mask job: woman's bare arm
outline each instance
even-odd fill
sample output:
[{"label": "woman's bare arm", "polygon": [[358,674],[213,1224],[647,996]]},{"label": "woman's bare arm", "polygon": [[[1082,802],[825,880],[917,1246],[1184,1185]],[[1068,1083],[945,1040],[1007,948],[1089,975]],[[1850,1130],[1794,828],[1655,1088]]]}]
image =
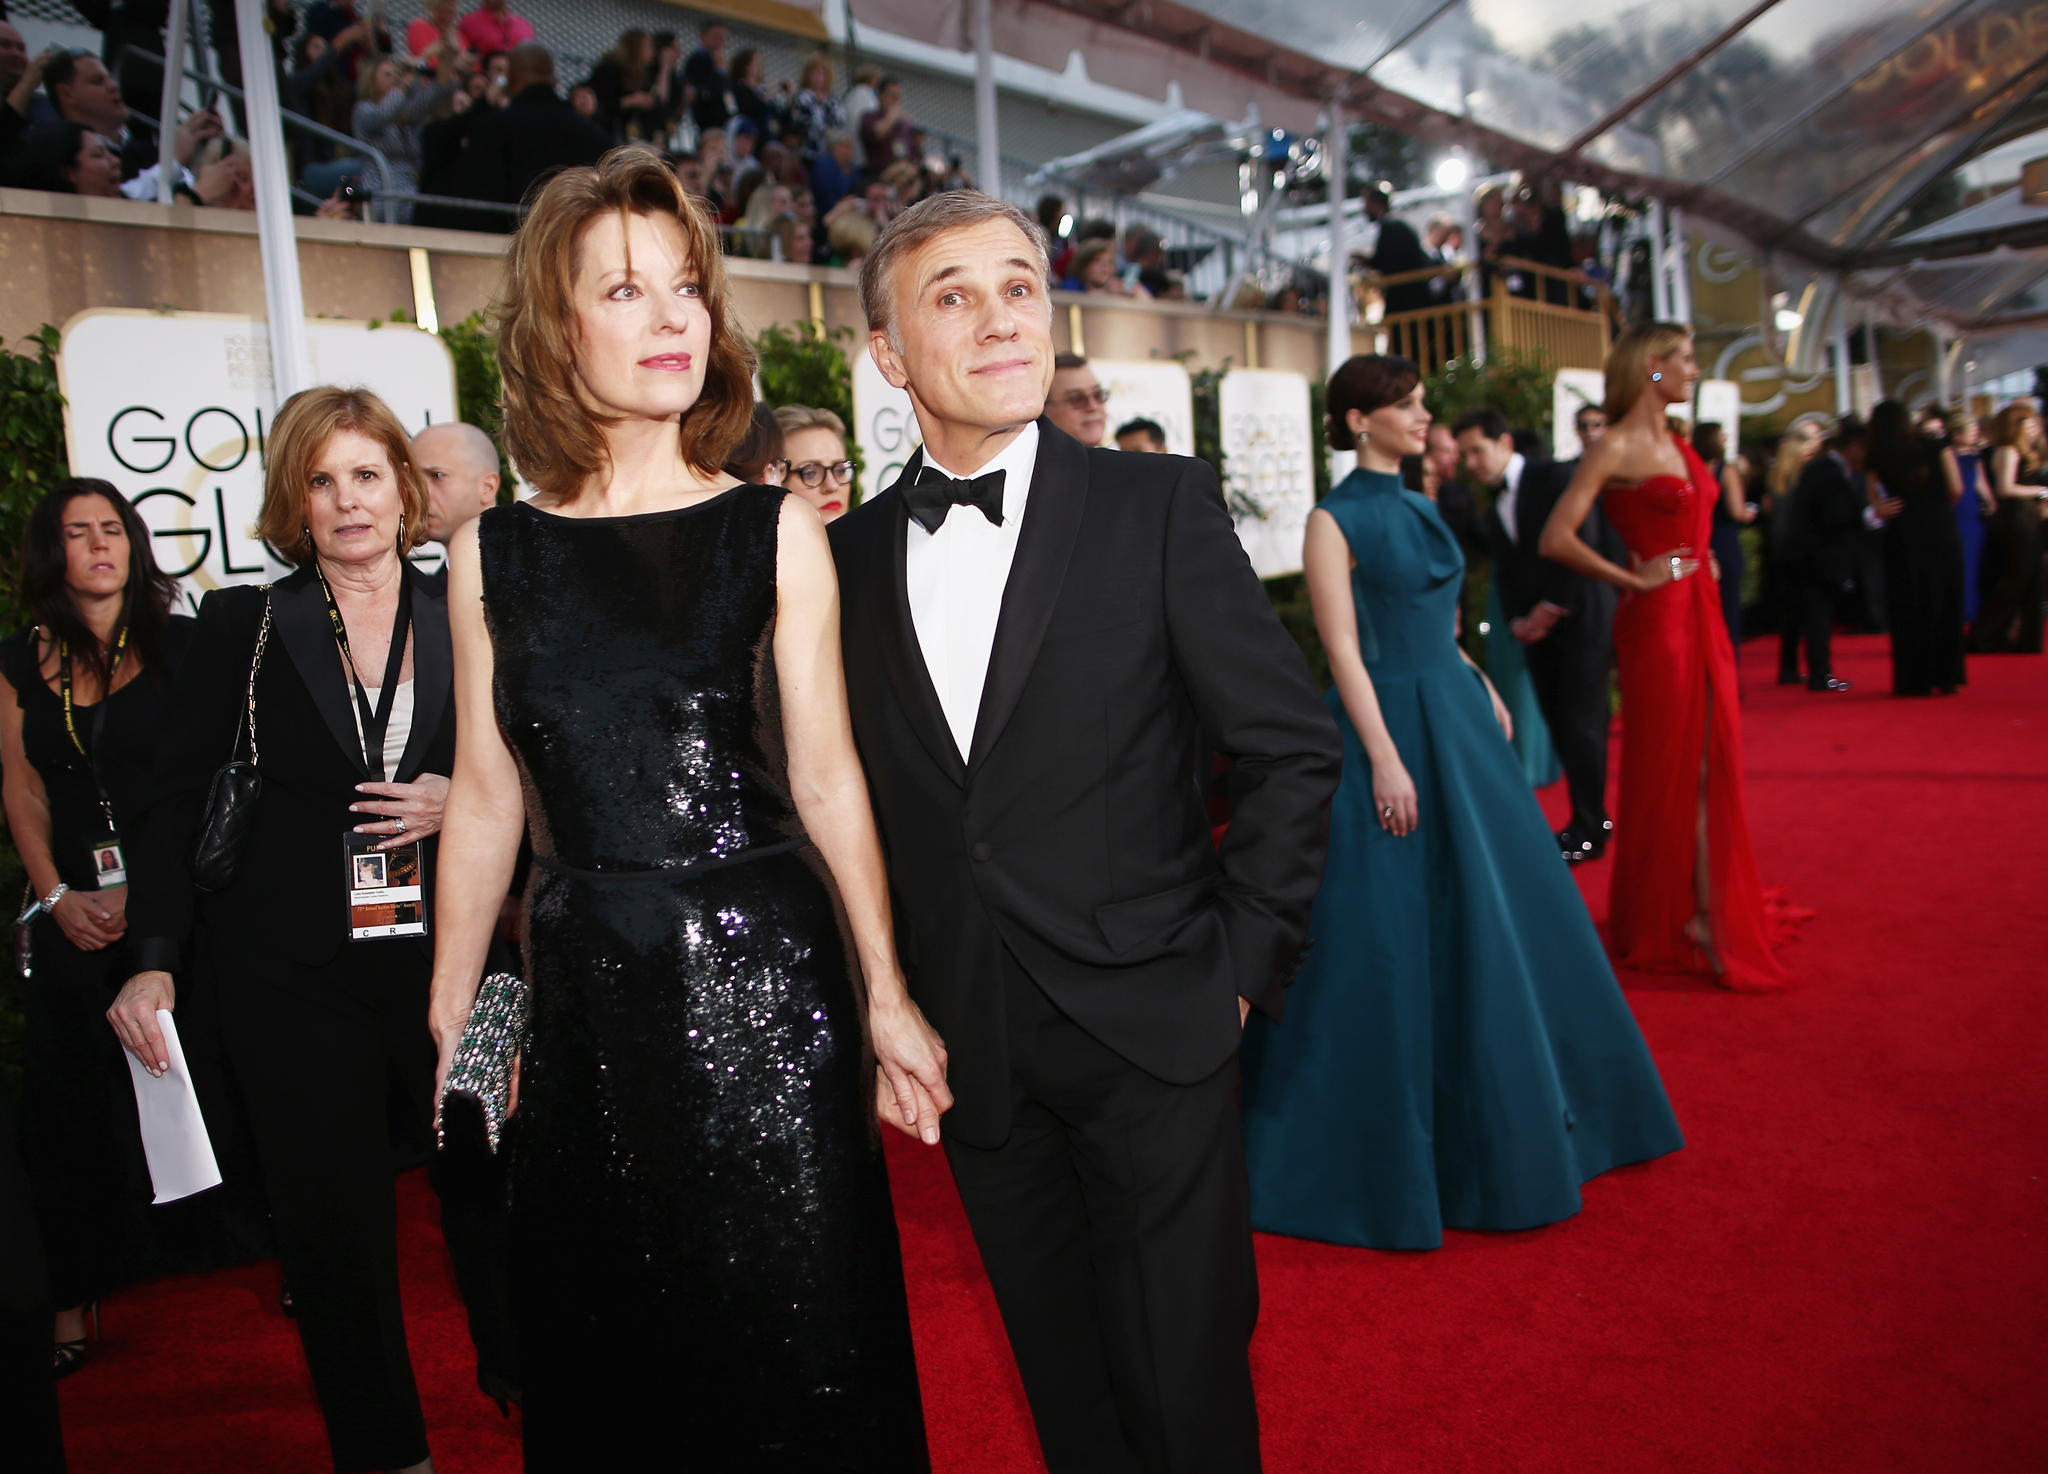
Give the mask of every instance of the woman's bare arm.
[{"label": "woman's bare arm", "polygon": [[516,765],[499,729],[493,702],[494,652],[483,612],[477,523],[473,520],[458,530],[448,549],[448,603],[454,666],[453,684],[457,725],[456,755],[445,807],[436,868],[435,954],[429,1024],[440,1046],[437,1094],[469,1015],[485,964],[489,943],[514,871],[523,822],[523,800]]},{"label": "woman's bare arm", "polygon": [[1538,553],[1585,577],[1596,578],[1631,592],[1647,592],[1694,572],[1700,566],[1694,549],[1675,548],[1647,559],[1639,559],[1636,571],[1625,569],[1602,556],[1579,537],[1579,530],[1609,481],[1620,480],[1626,433],[1610,431],[1582,458],[1571,481],[1548,518],[1539,539]]},{"label": "woman's bare arm", "polygon": [[1994,497],[2001,499],[2018,498],[2023,494],[2016,482],[2019,459],[2019,451],[2013,446],[1998,446],[1993,451],[1991,460]]},{"label": "woman's bare arm", "polygon": [[1964,488],[1958,460],[1952,447],[1943,447],[1941,454],[1942,472],[1947,494],[1947,499],[1951,505],[1960,501]]},{"label": "woman's bare arm", "polygon": [[0,676],[0,788],[9,829],[35,896],[45,896],[59,881],[51,847],[51,825],[47,791],[38,772],[26,756],[23,738],[24,714],[12,684]]},{"label": "woman's bare arm", "polygon": [[1408,834],[1418,823],[1416,793],[1384,718],[1375,686],[1363,660],[1351,579],[1353,553],[1341,528],[1329,513],[1318,508],[1308,519],[1304,548],[1304,570],[1315,624],[1344,708],[1371,763],[1376,815],[1383,828],[1398,836]]},{"label": "woman's bare arm", "polygon": [[932,1145],[939,1141],[939,1115],[951,1107],[944,1045],[911,1000],[896,952],[886,871],[862,767],[852,734],[839,641],[840,616],[835,569],[822,520],[804,499],[789,495],[781,505],[777,567],[778,607],[774,651],[792,797],[805,830],[828,865],[842,895],[867,995],[867,1021],[879,1064],[878,1110],[883,1119]]},{"label": "woman's bare arm", "polygon": [[1749,511],[1745,488],[1740,469],[1732,459],[1724,463],[1721,480],[1724,511],[1730,519],[1739,525],[1746,525],[1754,519]]},{"label": "woman's bare arm", "polygon": [[1639,588],[1637,576],[1602,556],[1580,538],[1579,531],[1611,475],[1618,458],[1611,433],[1596,444],[1581,458],[1576,472],[1548,518],[1539,538],[1538,553],[1586,577],[1596,578],[1630,591]]}]

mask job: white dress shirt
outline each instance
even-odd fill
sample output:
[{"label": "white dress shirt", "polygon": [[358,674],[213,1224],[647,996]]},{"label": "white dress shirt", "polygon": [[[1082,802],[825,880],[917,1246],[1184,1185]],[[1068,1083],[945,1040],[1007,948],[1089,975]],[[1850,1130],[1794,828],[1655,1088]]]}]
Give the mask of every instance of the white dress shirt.
[{"label": "white dress shirt", "polygon": [[[1026,426],[1003,451],[975,474],[1004,471],[1002,524],[995,527],[976,507],[954,506],[937,533],[929,533],[913,518],[907,522],[906,575],[908,601],[921,652],[963,761],[969,755],[1004,593],[1028,500],[1040,436],[1035,422]],[[927,443],[923,464],[963,480],[934,459]]]},{"label": "white dress shirt", "polygon": [[1516,504],[1519,486],[1526,464],[1524,456],[1516,452],[1509,459],[1504,475],[1503,488],[1495,502],[1503,527],[1512,543],[1519,543],[1516,519]]}]

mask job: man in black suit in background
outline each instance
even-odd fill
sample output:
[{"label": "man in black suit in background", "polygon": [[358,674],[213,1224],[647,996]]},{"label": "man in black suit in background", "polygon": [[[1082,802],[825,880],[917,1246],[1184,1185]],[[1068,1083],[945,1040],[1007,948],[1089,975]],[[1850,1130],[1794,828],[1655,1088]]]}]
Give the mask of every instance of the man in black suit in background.
[{"label": "man in black suit in background", "polygon": [[[860,284],[874,362],[912,401],[924,442],[892,488],[832,524],[850,709],[888,862],[900,954],[913,996],[945,1040],[954,1106],[943,1118],[945,1149],[1000,1307],[1051,1471],[1250,1471],[1259,1468],[1257,1417],[1247,1353],[1258,1306],[1236,1056],[1246,1009],[1280,1017],[1321,876],[1341,748],[1334,726],[1239,545],[1213,470],[1197,459],[1086,448],[1040,416],[1053,371],[1048,245],[1028,215],[983,193],[957,190],[925,199],[889,224],[864,264]],[[1232,822],[1219,850],[1211,844],[1197,767],[1210,747],[1231,757]]]},{"label": "man in black suit in background", "polygon": [[[1454,426],[1466,470],[1475,483],[1496,488],[1485,520],[1502,607],[1511,634],[1523,644],[1529,675],[1567,779],[1572,805],[1572,820],[1556,835],[1563,857],[1572,864],[1601,858],[1613,828],[1605,807],[1609,721],[1609,677],[1614,661],[1612,626],[1618,599],[1613,586],[1577,575],[1535,552],[1544,524],[1576,471],[1577,463],[1534,462],[1516,450],[1514,432],[1498,410],[1480,406],[1461,417]],[[1603,554],[1627,567],[1627,550],[1596,505],[1580,534]]]},{"label": "man in black suit in background", "polygon": [[[521,204],[537,182],[567,167],[595,164],[611,146],[611,139],[558,94],[553,54],[537,42],[525,42],[509,53],[507,87],[511,102],[481,117],[469,130],[459,158],[450,168],[449,192],[461,198]],[[443,223],[443,213],[457,212],[456,218],[445,222],[472,229],[513,230],[517,219],[507,214],[457,211],[457,207],[435,207],[433,223]]]},{"label": "man in black suit in background", "polygon": [[1775,551],[1787,581],[1787,618],[1781,637],[1780,684],[1799,684],[1799,643],[1806,646],[1806,686],[1814,692],[1847,691],[1852,683],[1834,678],[1831,666],[1831,627],[1835,598],[1856,580],[1856,542],[1867,500],[1863,490],[1866,431],[1860,423],[1846,420],[1824,443],[1823,453],[1810,460],[1794,484],[1789,505],[1774,510]]}]

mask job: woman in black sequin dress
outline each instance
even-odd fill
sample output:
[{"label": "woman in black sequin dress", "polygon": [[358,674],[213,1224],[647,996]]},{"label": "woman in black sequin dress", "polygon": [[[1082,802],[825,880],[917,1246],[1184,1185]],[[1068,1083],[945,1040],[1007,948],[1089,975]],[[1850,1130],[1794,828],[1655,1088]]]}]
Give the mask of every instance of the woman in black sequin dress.
[{"label": "woman in black sequin dress", "polygon": [[725,307],[716,234],[654,156],[623,150],[551,181],[512,244],[501,299],[507,444],[540,497],[487,512],[450,549],[460,741],[441,854],[434,1015],[444,1070],[463,1026],[524,820],[535,851],[525,941],[533,1026],[509,1126],[513,1285],[529,1470],[660,1467],[717,1470],[918,1470],[928,1466],[896,1233],[873,1111],[930,1144],[947,1104],[943,1047],[908,999],[894,952],[882,861],[846,714],[833,571],[821,522],[807,503],[716,470],[751,413],[751,355]]}]

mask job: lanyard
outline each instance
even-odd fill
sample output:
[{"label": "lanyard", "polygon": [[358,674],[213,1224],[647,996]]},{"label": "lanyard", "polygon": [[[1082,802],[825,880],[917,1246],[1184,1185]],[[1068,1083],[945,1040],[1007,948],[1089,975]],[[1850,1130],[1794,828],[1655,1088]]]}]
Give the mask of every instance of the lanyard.
[{"label": "lanyard", "polygon": [[80,738],[75,726],[71,660],[67,642],[60,640],[58,646],[60,661],[59,681],[66,730],[93,778],[109,834],[117,832],[110,799],[98,774],[94,758],[103,730],[106,712],[129,634],[128,627],[124,625],[117,639],[107,673],[106,687],[95,707],[92,723],[90,750]]},{"label": "lanyard", "polygon": [[315,571],[324,596],[333,631],[350,676],[362,730],[365,763],[373,781],[385,781],[384,741],[396,694],[410,619],[410,581],[401,559],[401,583],[390,646],[378,703],[373,712],[350,649],[346,628],[331,590],[315,559]]}]

